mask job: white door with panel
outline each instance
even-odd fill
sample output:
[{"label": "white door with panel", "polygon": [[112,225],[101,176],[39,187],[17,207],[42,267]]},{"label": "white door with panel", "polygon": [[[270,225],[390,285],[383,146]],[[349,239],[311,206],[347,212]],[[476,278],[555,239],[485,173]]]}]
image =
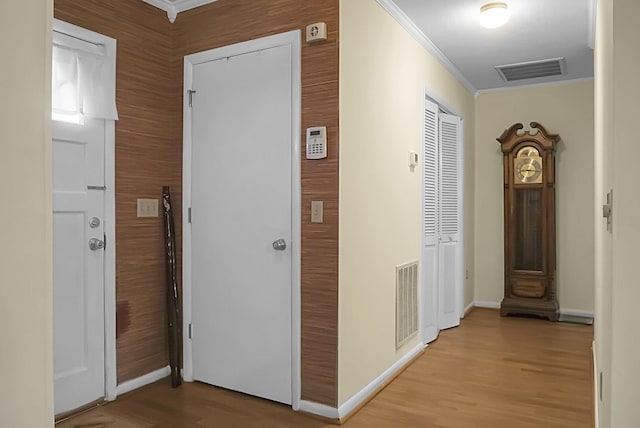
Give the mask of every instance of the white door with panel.
[{"label": "white door with panel", "polygon": [[105,391],[104,362],[104,251],[105,121],[86,118],[84,126],[53,121],[53,240],[54,300],[54,376],[55,414],[72,410],[104,397]]},{"label": "white door with panel", "polygon": [[191,226],[192,354],[194,379],[218,386],[288,404],[292,402],[292,251],[292,46],[284,45],[245,53],[195,65],[193,70],[191,187]]},{"label": "white door with panel", "polygon": [[423,177],[423,222],[422,275],[423,281],[422,304],[422,338],[425,343],[435,339],[439,330],[459,326],[462,279],[462,251],[460,227],[462,219],[461,130],[461,121],[459,117],[442,113],[438,105],[425,99],[423,155],[424,162]]}]

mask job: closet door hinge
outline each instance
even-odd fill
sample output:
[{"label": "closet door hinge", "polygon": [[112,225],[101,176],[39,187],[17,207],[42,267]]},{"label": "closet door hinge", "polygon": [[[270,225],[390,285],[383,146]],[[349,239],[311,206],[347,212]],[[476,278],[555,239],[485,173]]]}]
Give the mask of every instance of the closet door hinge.
[{"label": "closet door hinge", "polygon": [[188,209],[188,223],[191,223],[192,221],[192,209],[190,206]]},{"label": "closet door hinge", "polygon": [[197,93],[195,92],[197,91],[193,90],[189,89],[191,90],[187,90],[188,96],[188,103],[189,107],[192,107],[193,105],[193,94]]},{"label": "closet door hinge", "polygon": [[188,338],[191,339],[192,339],[192,326],[191,322],[188,326]]}]

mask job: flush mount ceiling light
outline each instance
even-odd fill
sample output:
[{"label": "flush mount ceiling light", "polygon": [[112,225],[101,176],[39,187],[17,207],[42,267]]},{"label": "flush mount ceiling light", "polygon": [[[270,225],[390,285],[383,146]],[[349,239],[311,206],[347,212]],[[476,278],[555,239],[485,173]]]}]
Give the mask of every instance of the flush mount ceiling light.
[{"label": "flush mount ceiling light", "polygon": [[500,27],[506,23],[509,17],[508,12],[507,4],[502,2],[493,2],[483,5],[480,9],[480,15],[479,20],[481,25],[486,28],[496,28]]}]

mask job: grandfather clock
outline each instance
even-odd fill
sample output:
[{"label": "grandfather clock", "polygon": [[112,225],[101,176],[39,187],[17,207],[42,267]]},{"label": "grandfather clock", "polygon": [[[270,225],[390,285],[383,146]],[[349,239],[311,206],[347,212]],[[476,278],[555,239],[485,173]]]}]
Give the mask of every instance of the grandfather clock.
[{"label": "grandfather clock", "polygon": [[555,176],[555,147],[560,138],[556,135],[549,134],[539,123],[531,122],[530,127],[538,130],[522,132],[523,125],[519,123],[512,125],[498,138],[503,154],[504,188],[504,241],[505,271],[504,298],[501,304],[501,315],[518,314],[529,314],[548,318],[553,321],[558,321],[559,313],[556,289]]}]

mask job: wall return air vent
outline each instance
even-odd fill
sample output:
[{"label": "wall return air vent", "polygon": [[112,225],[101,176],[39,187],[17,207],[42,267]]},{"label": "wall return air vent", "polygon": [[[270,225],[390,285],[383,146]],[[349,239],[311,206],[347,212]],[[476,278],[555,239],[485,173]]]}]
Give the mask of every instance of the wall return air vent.
[{"label": "wall return air vent", "polygon": [[418,333],[418,260],[404,265],[396,266],[396,349],[398,349]]},{"label": "wall return air vent", "polygon": [[505,82],[509,82],[530,79],[545,77],[560,76],[565,74],[565,58],[554,58],[556,59],[551,59],[496,66],[495,68]]}]

